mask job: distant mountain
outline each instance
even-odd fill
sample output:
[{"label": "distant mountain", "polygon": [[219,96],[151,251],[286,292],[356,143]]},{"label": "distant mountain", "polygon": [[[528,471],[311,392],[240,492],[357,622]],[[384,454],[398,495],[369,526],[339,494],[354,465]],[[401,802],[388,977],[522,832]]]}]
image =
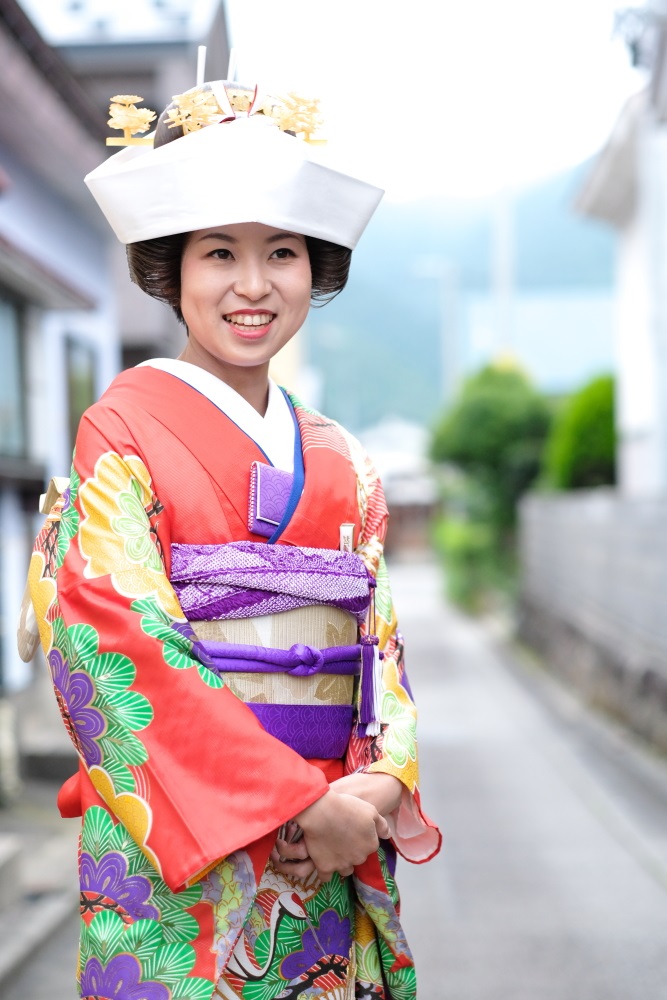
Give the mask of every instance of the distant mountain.
[{"label": "distant mountain", "polygon": [[[313,310],[309,322],[308,361],[324,372],[324,410],[356,430],[389,415],[431,423],[441,404],[439,349],[441,314],[441,291],[437,278],[422,276],[436,260],[454,265],[458,274],[459,310],[463,310],[469,297],[488,295],[492,289],[496,203],[491,199],[465,201],[442,199],[400,204],[382,203],[354,255],[350,281],[342,295],[321,310]],[[598,293],[611,290],[613,278],[614,233],[575,214],[572,205],[588,165],[584,164],[517,193],[514,199],[514,251],[517,296],[559,292]]]}]

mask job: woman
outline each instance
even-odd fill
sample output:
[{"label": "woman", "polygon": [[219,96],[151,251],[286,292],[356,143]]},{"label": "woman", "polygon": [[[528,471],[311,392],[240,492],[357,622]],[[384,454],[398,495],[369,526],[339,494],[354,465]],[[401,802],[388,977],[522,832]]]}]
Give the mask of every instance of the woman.
[{"label": "woman", "polygon": [[[409,998],[415,995],[414,965],[398,920],[394,847],[412,861],[425,861],[439,849],[439,833],[420,812],[412,703],[382,557],[387,512],[377,474],[354,438],[268,379],[269,362],[303,324],[312,298],[328,298],[344,287],[352,250],[382,192],[331,165],[301,140],[314,129],[313,109],[294,98],[258,102],[257,91],[218,81],[176,98],[159,119],[154,148],[126,148],[88,176],[87,182],[120,239],[127,243],[131,275],[145,291],[169,303],[187,326],[187,342],[179,360],[157,359],[121,374],[81,421],[69,486],[37,540],[30,571],[32,598],[61,711],[81,760],[79,773],[64,786],[58,801],[63,816],[82,815],[80,988],[82,996],[121,1000],[208,1000],[213,996],[259,1000],[304,996]],[[138,98],[113,99],[131,117]]]}]

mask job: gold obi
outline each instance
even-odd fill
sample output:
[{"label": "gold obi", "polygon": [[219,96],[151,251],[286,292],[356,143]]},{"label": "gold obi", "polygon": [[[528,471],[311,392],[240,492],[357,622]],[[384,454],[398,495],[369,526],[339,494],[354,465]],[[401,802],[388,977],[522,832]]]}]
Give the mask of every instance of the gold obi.
[{"label": "gold obi", "polygon": [[[322,605],[314,605],[252,618],[189,622],[200,640],[287,649],[298,643],[321,649],[340,646],[351,646],[358,642],[358,628],[355,616],[344,610]],[[355,676],[319,673],[308,676],[294,676],[284,672],[268,673],[235,672],[224,672],[221,676],[232,692],[243,701],[274,704],[333,705],[351,705],[354,699]]]}]

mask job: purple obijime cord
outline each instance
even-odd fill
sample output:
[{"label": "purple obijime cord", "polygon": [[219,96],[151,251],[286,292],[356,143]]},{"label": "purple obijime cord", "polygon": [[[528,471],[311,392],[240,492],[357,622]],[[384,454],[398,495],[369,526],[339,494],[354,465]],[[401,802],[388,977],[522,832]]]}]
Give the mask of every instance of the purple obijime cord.
[{"label": "purple obijime cord", "polygon": [[[364,635],[360,644],[320,649],[303,644],[295,644],[288,649],[219,642],[208,640],[198,640],[193,643],[192,654],[216,674],[231,672],[256,673],[286,673],[293,676],[311,676],[319,673],[341,675],[361,675],[361,685],[357,734],[362,737],[376,735],[379,731],[379,701],[377,687],[377,677],[379,658],[378,637]],[[282,718],[310,706],[263,706],[252,704],[248,705],[263,722],[262,716],[270,708],[281,708]],[[349,709],[350,725],[352,714],[351,706],[312,706],[320,710],[333,709],[332,716],[341,709]]]}]

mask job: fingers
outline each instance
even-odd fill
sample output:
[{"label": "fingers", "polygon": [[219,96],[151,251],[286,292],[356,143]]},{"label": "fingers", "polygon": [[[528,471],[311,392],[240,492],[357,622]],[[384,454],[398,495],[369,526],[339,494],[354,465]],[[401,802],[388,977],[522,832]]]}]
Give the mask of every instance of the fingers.
[{"label": "fingers", "polygon": [[389,839],[391,835],[390,825],[385,817],[378,813],[375,819],[375,825],[377,834],[379,839]]},{"label": "fingers", "polygon": [[309,858],[302,860],[289,860],[280,855],[278,849],[274,845],[270,857],[273,868],[278,872],[291,878],[304,879],[308,877],[316,869],[313,861]]},{"label": "fingers", "polygon": [[277,837],[275,847],[282,860],[304,860],[309,857],[308,850],[305,842],[302,840],[293,843]]}]

